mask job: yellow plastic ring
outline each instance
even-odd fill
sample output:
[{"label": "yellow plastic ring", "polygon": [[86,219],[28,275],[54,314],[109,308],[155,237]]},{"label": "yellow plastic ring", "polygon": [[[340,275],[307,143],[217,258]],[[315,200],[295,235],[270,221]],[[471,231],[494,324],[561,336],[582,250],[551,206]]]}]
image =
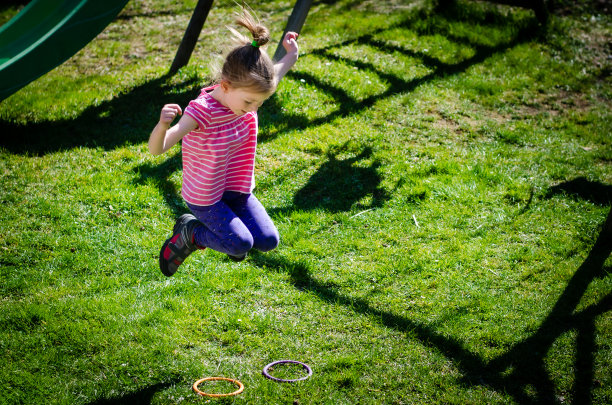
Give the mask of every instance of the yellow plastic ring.
[{"label": "yellow plastic ring", "polygon": [[[196,381],[193,385],[193,390],[198,394],[202,396],[215,397],[219,397],[234,396],[240,394],[244,389],[244,385],[239,381],[234,379],[222,377],[207,377]],[[213,394],[204,392],[198,389],[198,386],[205,381],[227,381],[236,384],[239,388],[235,391],[231,393],[219,394]]]}]

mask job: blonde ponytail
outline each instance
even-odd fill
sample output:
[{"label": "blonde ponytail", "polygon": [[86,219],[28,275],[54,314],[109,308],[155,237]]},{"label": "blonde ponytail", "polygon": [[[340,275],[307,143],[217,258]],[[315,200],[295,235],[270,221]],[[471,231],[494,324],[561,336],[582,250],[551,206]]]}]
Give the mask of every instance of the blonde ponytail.
[{"label": "blonde ponytail", "polygon": [[[235,22],[239,25],[245,27],[251,33],[253,41],[257,44],[257,47],[261,47],[265,45],[269,42],[270,38],[270,34],[268,29],[257,21],[254,18],[244,7],[241,14],[237,13]],[[252,44],[253,42],[247,39],[247,43]]]},{"label": "blonde ponytail", "polygon": [[228,27],[233,34],[236,45],[229,53],[226,58],[221,71],[221,79],[227,81],[233,88],[249,88],[257,92],[270,93],[275,90],[274,66],[270,58],[262,47],[270,41],[270,34],[268,29],[262,25],[243,7],[241,13],[236,13],[236,24],[247,29],[251,33],[252,40],[243,35],[234,28]]}]

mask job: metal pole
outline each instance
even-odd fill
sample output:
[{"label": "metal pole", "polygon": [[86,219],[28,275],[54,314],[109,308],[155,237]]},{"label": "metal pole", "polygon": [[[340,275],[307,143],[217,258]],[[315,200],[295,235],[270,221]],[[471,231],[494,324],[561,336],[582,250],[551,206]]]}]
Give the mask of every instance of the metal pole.
[{"label": "metal pole", "polygon": [[197,42],[205,21],[212,6],[213,0],[199,0],[194,11],[171,67],[169,73],[172,74],[176,73],[180,68],[188,64],[188,62]]},{"label": "metal pole", "polygon": [[292,31],[299,33],[301,30],[308,14],[310,8],[312,4],[312,0],[297,0],[293,10],[290,16],[286,27],[283,33],[283,35],[274,55],[273,60],[276,61],[280,60],[286,53],[285,49],[282,45],[283,38],[287,32]]}]

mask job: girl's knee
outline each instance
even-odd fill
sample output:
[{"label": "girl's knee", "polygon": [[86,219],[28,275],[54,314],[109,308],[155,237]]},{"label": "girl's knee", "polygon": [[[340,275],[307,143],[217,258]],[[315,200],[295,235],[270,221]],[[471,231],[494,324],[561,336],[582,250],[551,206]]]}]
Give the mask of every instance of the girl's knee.
[{"label": "girl's knee", "polygon": [[227,253],[233,256],[241,256],[245,254],[251,250],[254,245],[254,241],[251,235],[244,235],[239,237],[235,237],[231,239],[230,243],[226,244]]},{"label": "girl's knee", "polygon": [[259,238],[257,240],[254,246],[257,250],[264,252],[270,251],[274,249],[278,246],[279,242],[279,237],[278,233],[272,233],[274,234],[263,235]]}]

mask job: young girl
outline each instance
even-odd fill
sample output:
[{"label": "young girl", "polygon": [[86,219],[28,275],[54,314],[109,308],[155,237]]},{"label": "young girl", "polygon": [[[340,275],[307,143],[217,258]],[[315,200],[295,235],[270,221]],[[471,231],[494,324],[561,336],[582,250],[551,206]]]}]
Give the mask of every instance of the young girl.
[{"label": "young girl", "polygon": [[[262,48],[269,40],[269,30],[259,24],[244,10],[235,23],[251,31],[252,40],[232,31],[240,42],[226,57],[218,84],[203,89],[199,97],[188,104],[183,115],[180,105],[168,104],[162,108],[159,122],[151,133],[148,145],[151,153],[155,155],[162,154],[182,139],[183,178],[182,195],[192,214],[184,214],[176,222],[172,235],[162,246],[159,257],[160,268],[164,275],[172,276],[187,256],[196,250],[208,247],[227,254],[235,261],[243,261],[249,250],[270,251],[278,245],[280,235],[263,206],[252,193],[254,186],[254,165],[257,135],[257,110],[267,98],[273,94],[279,82],[298,59],[297,34],[289,31],[282,40],[287,54],[275,65]],[[176,125],[169,127],[177,114],[182,116]]]}]

